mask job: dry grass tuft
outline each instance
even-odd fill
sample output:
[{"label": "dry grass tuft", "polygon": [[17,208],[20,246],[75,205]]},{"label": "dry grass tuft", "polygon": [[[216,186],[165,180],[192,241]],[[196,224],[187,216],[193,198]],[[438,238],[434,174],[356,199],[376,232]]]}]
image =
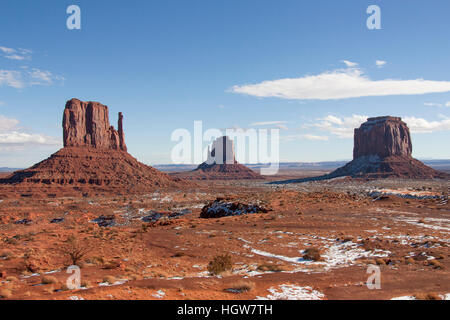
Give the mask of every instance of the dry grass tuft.
[{"label": "dry grass tuft", "polygon": [[310,247],[312,248],[307,248],[304,252],[303,258],[307,260],[320,261],[321,257],[320,251],[319,249],[315,247]]},{"label": "dry grass tuft", "polygon": [[0,297],[4,299],[7,299],[11,297],[12,295],[12,293],[10,289],[4,288],[2,289],[0,289]]},{"label": "dry grass tuft", "polygon": [[113,284],[116,282],[116,278],[114,276],[108,275],[104,277],[103,280],[104,283]]},{"label": "dry grass tuft", "polygon": [[210,261],[207,268],[211,275],[219,275],[224,272],[227,271],[232,270],[232,260],[230,255],[229,254],[225,254],[223,255],[219,255],[214,257],[212,261]]},{"label": "dry grass tuft", "polygon": [[12,251],[8,249],[5,249],[0,252],[0,258],[6,259],[6,260],[10,259],[14,257],[14,255]]},{"label": "dry grass tuft", "polygon": [[262,264],[257,267],[257,270],[265,272],[280,272],[284,271],[284,268],[281,266],[274,264]]},{"label": "dry grass tuft", "polygon": [[233,283],[230,287],[225,290],[228,291],[239,293],[248,292],[252,291],[255,287],[255,284],[252,282],[240,280],[235,283]]},{"label": "dry grass tuft", "polygon": [[44,276],[41,281],[42,284],[54,284],[58,283],[58,281],[56,277],[52,276]]},{"label": "dry grass tuft", "polygon": [[431,292],[429,293],[418,293],[414,295],[415,298],[419,300],[442,300],[442,299],[438,294]]}]

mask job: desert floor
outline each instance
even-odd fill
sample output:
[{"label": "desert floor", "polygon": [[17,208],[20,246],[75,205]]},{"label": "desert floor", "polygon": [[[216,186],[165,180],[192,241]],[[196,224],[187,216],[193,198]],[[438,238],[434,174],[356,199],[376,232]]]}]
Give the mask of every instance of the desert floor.
[{"label": "desert floor", "polygon": [[[17,192],[10,188],[0,190],[0,296],[5,299],[246,299],[390,299],[400,297],[407,299],[450,299],[450,205],[448,201],[450,181],[414,181],[398,180],[360,181],[338,179],[332,181],[274,185],[263,181],[200,181],[185,190],[156,190],[152,193],[137,195],[108,195],[93,191],[75,196],[51,193]],[[199,218],[202,207],[220,196],[236,202],[255,204],[268,208],[270,212],[209,219]],[[69,235],[84,250],[79,263],[81,267],[81,289],[70,290],[65,284],[70,275],[66,270],[69,265],[67,241]],[[232,269],[218,275],[208,273],[208,264],[215,256],[224,254],[231,256]],[[369,265],[379,266],[381,273],[381,289],[369,290],[366,284]],[[317,248],[321,254],[315,261],[303,256],[307,248]],[[155,211],[163,216],[157,221],[144,222]],[[273,177],[272,180],[290,178],[291,172],[282,177]]]}]

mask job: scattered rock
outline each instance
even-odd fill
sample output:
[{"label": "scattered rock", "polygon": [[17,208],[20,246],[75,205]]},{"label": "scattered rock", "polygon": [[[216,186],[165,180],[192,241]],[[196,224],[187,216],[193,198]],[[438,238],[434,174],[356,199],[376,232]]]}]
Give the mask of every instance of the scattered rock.
[{"label": "scattered rock", "polygon": [[217,218],[229,216],[236,216],[248,214],[261,213],[267,213],[269,210],[263,207],[253,204],[246,204],[238,202],[231,202],[226,200],[222,198],[219,198],[214,201],[203,207],[200,215],[201,218]]}]

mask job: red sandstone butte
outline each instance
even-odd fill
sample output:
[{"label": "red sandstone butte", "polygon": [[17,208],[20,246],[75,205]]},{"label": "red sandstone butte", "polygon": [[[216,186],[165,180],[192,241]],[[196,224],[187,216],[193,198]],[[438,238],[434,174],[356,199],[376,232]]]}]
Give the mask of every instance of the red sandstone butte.
[{"label": "red sandstone butte", "polygon": [[119,130],[117,131],[110,124],[108,107],[97,102],[84,102],[77,99],[71,99],[66,104],[63,117],[63,137],[64,147],[82,147],[80,146],[108,149],[127,151],[124,139],[123,126],[123,115],[119,112],[118,126]]},{"label": "red sandstone butte", "polygon": [[36,186],[42,190],[43,185],[57,191],[63,187],[70,187],[76,190],[85,190],[93,187],[100,188],[104,191],[113,191],[117,193],[130,192],[142,192],[161,187],[175,187],[184,183],[180,179],[172,177],[153,168],[139,162],[128,153],[124,138],[123,115],[119,112],[118,130],[110,126],[109,119],[108,107],[97,102],[84,102],[77,99],[71,99],[66,104],[63,116],[63,130],[64,148],[53,154],[47,159],[42,161],[27,169],[15,172],[10,176],[0,180],[0,184],[29,187]]},{"label": "red sandstone butte", "polygon": [[346,176],[366,178],[385,178],[389,177],[426,179],[431,178],[449,178],[448,174],[433,169],[425,165],[412,157],[412,143],[410,133],[406,123],[398,117],[385,116],[381,117],[370,118],[358,128],[354,131],[354,157],[351,162],[322,178],[332,178],[342,176]]},{"label": "red sandstone butte", "polygon": [[201,164],[193,171],[187,174],[186,173],[186,178],[201,180],[214,180],[247,179],[264,179],[264,177],[251,169],[237,162],[235,158],[234,142],[226,136],[224,136],[215,140],[212,145],[211,149],[208,149],[208,156],[207,161]]}]

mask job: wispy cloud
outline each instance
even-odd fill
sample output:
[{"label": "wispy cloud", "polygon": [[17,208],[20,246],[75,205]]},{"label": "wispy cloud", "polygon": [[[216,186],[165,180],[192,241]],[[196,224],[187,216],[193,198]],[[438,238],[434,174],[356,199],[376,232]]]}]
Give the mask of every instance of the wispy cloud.
[{"label": "wispy cloud", "polygon": [[376,60],[376,61],[375,63],[378,68],[380,68],[384,67],[387,63],[386,61],[380,60]]},{"label": "wispy cloud", "polygon": [[264,126],[262,127],[269,126],[277,129],[284,130],[289,130],[288,126],[284,125],[288,123],[288,121],[265,121],[263,122],[255,122],[250,124],[250,126],[255,127]]},{"label": "wispy cloud", "polygon": [[393,79],[377,80],[372,80],[358,68],[347,68],[323,73],[316,75],[310,75],[298,78],[289,78],[270,81],[265,81],[257,84],[241,85],[236,85],[231,88],[231,92],[249,95],[257,97],[274,97],[286,99],[313,100],[330,100],[374,96],[405,95],[415,95],[442,92],[450,92],[450,81],[436,81],[420,79],[410,80],[397,80]]},{"label": "wispy cloud", "polygon": [[352,67],[350,68],[358,66],[358,63],[356,63],[351,61],[345,60],[340,61],[342,62],[348,67]]},{"label": "wispy cloud", "polygon": [[424,103],[425,106],[432,107],[450,107],[450,101],[449,101],[445,103],[440,103],[428,102]]},{"label": "wispy cloud", "polygon": [[294,135],[288,135],[282,136],[281,135],[280,140],[287,142],[301,140],[320,141],[328,141],[330,137],[326,136],[317,135],[309,134],[296,134]]},{"label": "wispy cloud", "polygon": [[327,132],[340,138],[352,138],[354,134],[354,129],[359,127],[362,123],[366,121],[368,117],[364,115],[353,115],[349,117],[338,117],[331,115],[325,116],[327,117],[317,119],[317,123],[309,124],[305,125],[305,127],[314,127]]},{"label": "wispy cloud", "polygon": [[266,121],[264,122],[255,122],[250,124],[250,126],[261,126],[274,125],[285,124],[289,122],[287,121]]},{"label": "wispy cloud", "polygon": [[[303,127],[308,128],[314,127],[327,132],[340,138],[352,138],[354,134],[354,129],[359,128],[362,123],[366,121],[368,117],[364,115],[354,115],[347,117],[338,117],[333,115],[329,115],[326,117],[317,119],[317,123],[307,124]],[[412,133],[430,133],[440,131],[446,131],[450,130],[450,118],[443,115],[441,115],[442,120],[430,121],[423,118],[413,117],[415,116],[403,117],[402,119],[407,125]]]},{"label": "wispy cloud", "polygon": [[32,51],[28,49],[24,49],[20,48],[17,49],[0,46],[0,52],[4,58],[10,59],[13,60],[20,60],[18,61],[25,60],[31,60]]},{"label": "wispy cloud", "polygon": [[43,134],[29,133],[25,132],[18,126],[19,122],[17,119],[10,118],[0,115],[0,150],[12,150],[26,146],[37,145],[60,145],[61,143],[60,139],[48,136]]},{"label": "wispy cloud", "polygon": [[402,120],[406,122],[412,133],[430,133],[438,131],[446,131],[450,130],[450,118],[445,117],[441,120],[437,121],[429,121],[425,119],[421,118],[413,117],[406,117]]},{"label": "wispy cloud", "polygon": [[41,85],[51,85],[62,82],[66,79],[61,76],[53,74],[53,73],[47,70],[43,70],[36,68],[31,69],[13,70],[0,70],[0,86],[7,86],[15,88],[20,89],[30,86]]}]

